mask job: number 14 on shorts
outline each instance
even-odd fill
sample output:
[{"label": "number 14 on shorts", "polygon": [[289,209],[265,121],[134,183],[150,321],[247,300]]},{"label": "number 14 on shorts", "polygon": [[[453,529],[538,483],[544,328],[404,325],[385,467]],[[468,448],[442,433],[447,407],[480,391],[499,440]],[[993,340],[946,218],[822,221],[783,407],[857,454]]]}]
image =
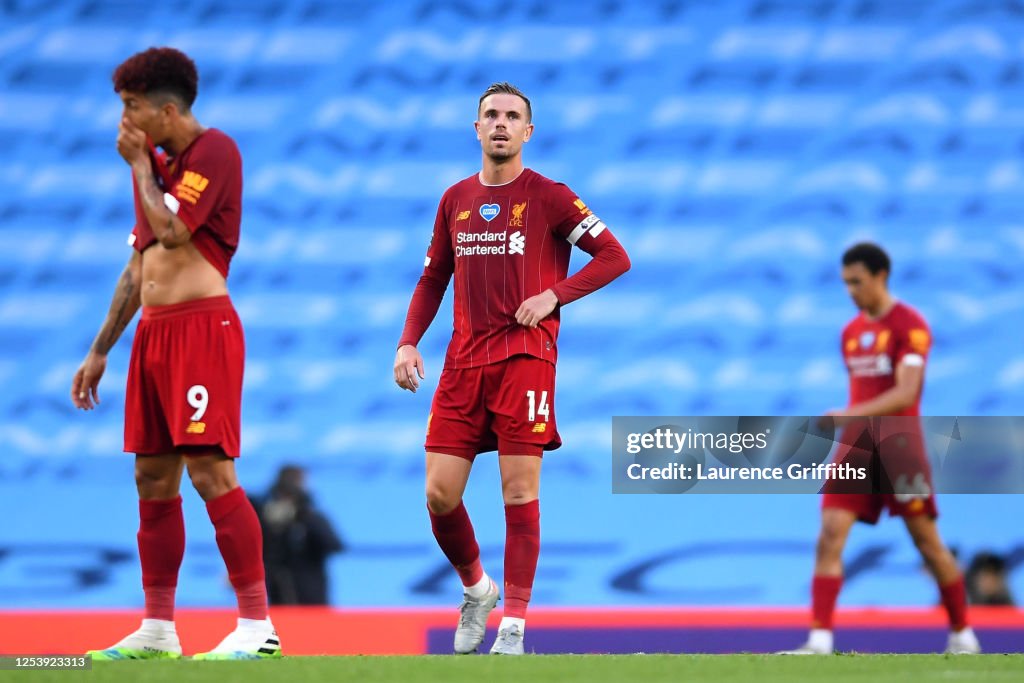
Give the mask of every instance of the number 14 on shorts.
[{"label": "number 14 on shorts", "polygon": [[528,406],[528,420],[531,422],[537,422],[537,416],[542,416],[545,422],[548,422],[549,415],[548,392],[545,390],[540,393],[540,399],[538,404],[535,390],[527,390],[526,395]]}]

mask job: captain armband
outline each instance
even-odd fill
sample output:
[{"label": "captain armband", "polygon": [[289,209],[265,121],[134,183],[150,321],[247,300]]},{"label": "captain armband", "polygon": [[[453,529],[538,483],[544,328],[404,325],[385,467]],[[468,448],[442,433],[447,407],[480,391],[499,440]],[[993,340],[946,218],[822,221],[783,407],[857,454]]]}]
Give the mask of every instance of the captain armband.
[{"label": "captain armband", "polygon": [[596,237],[606,229],[606,225],[595,215],[591,214],[579,222],[566,238],[571,245],[575,245],[582,236],[589,231],[592,237]]}]

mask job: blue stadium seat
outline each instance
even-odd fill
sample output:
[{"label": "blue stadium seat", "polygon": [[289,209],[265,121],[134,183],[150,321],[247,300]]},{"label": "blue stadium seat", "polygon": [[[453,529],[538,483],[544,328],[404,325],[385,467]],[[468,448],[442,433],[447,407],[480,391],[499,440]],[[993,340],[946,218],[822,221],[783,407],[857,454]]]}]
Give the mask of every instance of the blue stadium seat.
[{"label": "blue stadium seat", "polygon": [[[429,380],[415,397],[397,391],[390,378],[394,351],[444,187],[478,170],[479,152],[471,127],[479,94],[491,81],[512,80],[533,97],[536,131],[524,157],[529,166],[569,184],[618,234],[633,258],[632,272],[594,297],[565,307],[558,417],[570,435],[581,420],[632,414],[811,414],[843,404],[846,387],[836,339],[853,312],[838,275],[841,250],[858,239],[877,239],[893,253],[893,291],[929,316],[935,342],[923,409],[954,414],[1018,414],[1024,393],[1024,354],[1021,350],[1024,159],[1020,13],[1012,2],[876,0],[734,0],[718,3],[568,3],[515,0],[499,7],[461,0],[405,0],[383,3],[312,0],[206,0],[184,8],[115,0],[5,4],[0,56],[0,425],[10,434],[1,466],[45,474],[53,462],[70,481],[105,482],[120,462],[121,412],[130,333],[112,352],[100,411],[79,415],[66,402],[69,381],[107,310],[114,284],[131,252],[124,242],[134,222],[129,171],[114,149],[120,104],[110,85],[111,70],[127,55],[152,44],[174,43],[195,57],[201,72],[197,117],[234,135],[245,159],[244,235],[228,281],[246,327],[249,359],[245,401],[247,467],[268,482],[278,464],[298,456],[327,472],[323,492],[333,510],[387,495],[420,500],[421,433],[450,332],[450,293],[422,344]],[[558,458],[605,468],[607,453],[568,439]],[[124,605],[134,587],[123,581],[101,599]],[[366,602],[406,599],[404,586],[390,596],[370,586]],[[5,591],[0,568],[0,606],[31,604]],[[0,481],[0,500],[30,495]],[[567,500],[607,492],[605,479]],[[130,481],[117,505],[131,506]],[[623,599],[609,590],[595,602]]]}]

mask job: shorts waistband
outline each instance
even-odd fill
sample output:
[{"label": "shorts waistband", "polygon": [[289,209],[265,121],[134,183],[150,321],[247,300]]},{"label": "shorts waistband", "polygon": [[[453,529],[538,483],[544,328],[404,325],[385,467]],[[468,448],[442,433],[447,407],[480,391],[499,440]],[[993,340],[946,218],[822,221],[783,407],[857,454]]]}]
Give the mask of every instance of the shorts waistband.
[{"label": "shorts waistband", "polygon": [[195,299],[179,303],[159,306],[143,306],[141,320],[146,321],[164,319],[201,312],[234,310],[229,294],[217,296]]}]

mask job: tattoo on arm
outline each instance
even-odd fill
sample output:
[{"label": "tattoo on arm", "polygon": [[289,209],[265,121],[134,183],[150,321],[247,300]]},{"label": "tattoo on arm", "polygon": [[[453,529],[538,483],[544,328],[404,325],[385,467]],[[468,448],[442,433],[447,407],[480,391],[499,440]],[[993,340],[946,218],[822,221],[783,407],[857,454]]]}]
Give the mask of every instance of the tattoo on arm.
[{"label": "tattoo on arm", "polygon": [[137,311],[141,304],[139,283],[135,279],[130,263],[123,272],[119,281],[105,322],[93,343],[91,350],[101,355],[106,355],[117,341]]},{"label": "tattoo on arm", "polygon": [[[151,169],[140,169],[135,172],[137,184],[147,218],[161,244],[168,242],[175,244],[181,243],[187,237],[188,229],[183,222],[167,209],[164,203],[164,193],[157,185]],[[166,215],[166,223],[162,220]]]}]

